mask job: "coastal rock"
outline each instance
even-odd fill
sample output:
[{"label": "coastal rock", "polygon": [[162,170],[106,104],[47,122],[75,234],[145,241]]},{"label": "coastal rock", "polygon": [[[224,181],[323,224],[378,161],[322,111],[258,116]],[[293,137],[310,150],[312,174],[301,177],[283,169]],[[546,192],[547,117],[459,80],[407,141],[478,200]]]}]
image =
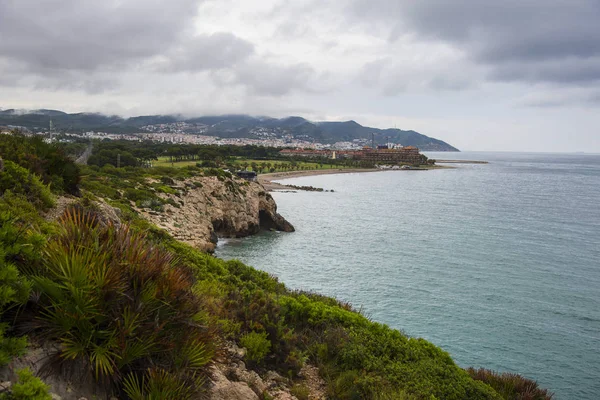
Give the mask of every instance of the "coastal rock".
[{"label": "coastal rock", "polygon": [[[298,378],[293,381],[282,376],[274,371],[262,371],[260,374],[246,367],[244,362],[239,360],[246,354],[246,349],[239,347],[233,342],[227,342],[224,349],[226,352],[225,361],[218,362],[213,365],[211,372],[211,383],[208,388],[207,395],[208,400],[221,400],[224,393],[233,396],[242,396],[246,395],[253,398],[246,389],[250,388],[259,399],[267,398],[275,400],[298,400],[293,394],[292,387],[298,383],[308,389],[308,399],[313,400],[324,400],[326,396],[325,392],[326,384],[319,375],[318,368],[309,364],[305,365],[300,372]],[[229,397],[235,399],[244,397]]]},{"label": "coastal rock", "polygon": [[296,397],[292,395],[288,392],[281,390],[279,390],[272,393],[271,396],[274,400],[298,400]]},{"label": "coastal rock", "polygon": [[28,368],[37,376],[41,377],[44,382],[50,386],[51,395],[53,399],[72,400],[79,400],[83,398],[91,399],[96,398],[108,398],[108,393],[105,392],[102,387],[96,384],[92,377],[80,376],[73,376],[69,379],[66,372],[62,374],[47,368],[49,360],[51,360],[56,353],[57,344],[49,343],[45,343],[43,346],[33,345],[29,348],[27,354],[21,357],[14,358],[9,364],[0,369],[0,381],[2,381],[1,387],[6,388],[18,381],[17,371],[24,368]]},{"label": "coastal rock", "polygon": [[231,382],[220,369],[216,367],[213,367],[211,373],[212,375],[211,384],[207,392],[208,399],[213,400],[258,400],[259,398],[255,392],[244,382]]},{"label": "coastal rock", "polygon": [[[121,219],[122,213],[120,209],[113,207],[102,201],[91,201],[87,206],[96,211],[96,216],[101,224],[107,225],[108,224],[112,224],[117,227],[121,225]],[[45,219],[49,221],[54,221],[61,217],[67,209],[75,207],[82,207],[81,199],[73,196],[59,196],[56,200],[56,205],[44,214]]]},{"label": "coastal rock", "polygon": [[255,234],[262,230],[274,230],[288,232],[293,232],[295,228],[277,212],[277,205],[272,197],[260,183],[246,181],[237,177],[210,176],[192,178],[169,185],[175,194],[157,193],[160,197],[169,202],[161,212],[139,209],[140,214],[155,225],[166,230],[176,239],[187,243],[201,250],[213,252],[218,238],[238,238]]}]

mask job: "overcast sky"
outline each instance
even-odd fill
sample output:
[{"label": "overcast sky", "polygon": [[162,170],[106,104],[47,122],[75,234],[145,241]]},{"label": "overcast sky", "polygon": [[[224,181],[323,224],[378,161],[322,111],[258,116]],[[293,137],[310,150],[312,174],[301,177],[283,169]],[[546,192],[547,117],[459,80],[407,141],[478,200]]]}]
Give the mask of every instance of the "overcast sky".
[{"label": "overcast sky", "polygon": [[245,0],[0,0],[0,108],[53,108],[71,112],[96,111],[126,116],[175,113],[193,116],[228,113],[276,116],[299,115],[312,120],[355,120],[363,125],[411,129],[444,140],[464,150],[582,151],[600,153],[600,0]]}]

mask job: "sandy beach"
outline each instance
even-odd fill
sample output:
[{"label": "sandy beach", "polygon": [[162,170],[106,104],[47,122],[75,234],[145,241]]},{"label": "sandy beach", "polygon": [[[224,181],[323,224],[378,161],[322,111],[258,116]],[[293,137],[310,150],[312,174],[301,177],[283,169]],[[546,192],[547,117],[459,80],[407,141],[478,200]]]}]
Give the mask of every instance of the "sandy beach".
[{"label": "sandy beach", "polygon": [[349,168],[341,169],[337,168],[335,169],[325,169],[301,171],[294,171],[278,172],[258,175],[258,180],[268,191],[281,190],[296,190],[298,189],[274,182],[272,181],[300,177],[331,174],[354,173],[377,172],[381,170],[370,168],[369,169],[363,168]]}]

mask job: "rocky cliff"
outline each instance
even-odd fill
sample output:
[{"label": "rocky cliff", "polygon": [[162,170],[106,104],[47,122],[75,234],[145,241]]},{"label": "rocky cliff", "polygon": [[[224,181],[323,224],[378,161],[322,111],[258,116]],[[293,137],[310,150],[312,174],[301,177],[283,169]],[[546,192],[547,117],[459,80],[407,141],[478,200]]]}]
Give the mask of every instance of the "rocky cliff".
[{"label": "rocky cliff", "polygon": [[201,250],[212,252],[219,238],[243,237],[255,234],[262,230],[274,230],[288,232],[293,232],[295,228],[277,212],[277,205],[271,196],[260,183],[246,181],[236,177],[211,176],[191,178],[183,181],[175,181],[159,186],[155,186],[161,182],[149,180],[148,184],[158,187],[159,196],[168,202],[158,211],[146,208],[138,209],[141,215],[154,224],[166,230],[176,239],[187,243]]}]

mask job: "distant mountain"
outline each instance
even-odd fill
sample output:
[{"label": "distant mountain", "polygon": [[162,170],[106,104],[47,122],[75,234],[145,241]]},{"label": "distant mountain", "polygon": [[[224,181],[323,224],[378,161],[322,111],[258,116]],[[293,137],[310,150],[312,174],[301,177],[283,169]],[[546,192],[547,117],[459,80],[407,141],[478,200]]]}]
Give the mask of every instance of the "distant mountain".
[{"label": "distant mountain", "polygon": [[406,146],[411,145],[426,151],[460,151],[454,147],[443,141],[423,135],[412,130],[388,129],[378,129],[363,126],[354,121],[336,122],[313,122],[298,116],[292,116],[279,119],[267,117],[255,117],[247,115],[235,115],[207,116],[192,118],[170,115],[154,115],[125,118],[95,113],[81,113],[69,114],[56,110],[20,110],[8,109],[0,111],[0,126],[9,125],[26,127],[31,130],[47,130],[51,119],[56,130],[68,132],[100,131],[112,133],[131,133],[152,131],[156,132],[156,126],[173,124],[174,128],[176,123],[183,122],[189,125],[181,129],[187,133],[199,133],[227,138],[290,137],[324,143],[331,143],[361,139],[370,141],[373,136],[377,143],[399,143]]}]

